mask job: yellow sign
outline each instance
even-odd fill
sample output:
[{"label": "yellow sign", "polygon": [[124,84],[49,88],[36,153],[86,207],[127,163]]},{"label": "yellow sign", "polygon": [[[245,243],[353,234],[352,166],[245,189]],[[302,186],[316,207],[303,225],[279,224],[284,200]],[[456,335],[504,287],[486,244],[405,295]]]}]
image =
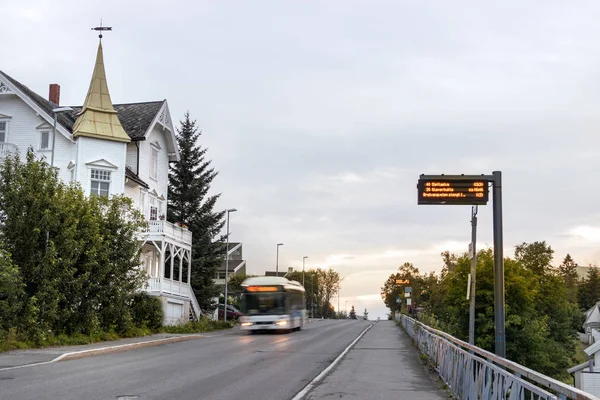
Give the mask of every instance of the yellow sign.
[{"label": "yellow sign", "polygon": [[408,279],[404,280],[405,279],[396,279],[396,284],[408,284],[411,282]]}]

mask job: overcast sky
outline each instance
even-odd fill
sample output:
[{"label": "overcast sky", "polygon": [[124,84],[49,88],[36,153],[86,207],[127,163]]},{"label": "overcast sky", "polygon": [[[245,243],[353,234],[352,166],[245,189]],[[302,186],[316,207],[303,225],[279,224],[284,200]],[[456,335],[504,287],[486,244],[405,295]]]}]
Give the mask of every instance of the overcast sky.
[{"label": "overcast sky", "polygon": [[[89,29],[101,21],[115,29],[103,40],[108,82],[114,103],[168,99],[173,119],[178,121],[187,109],[203,130],[202,142],[220,173],[213,186],[222,196],[219,207],[239,209],[231,218],[232,240],[243,242],[249,273],[261,273],[275,268],[276,244],[281,241],[280,268],[301,268],[302,256],[309,256],[307,267],[331,266],[343,276],[341,303],[369,309],[372,316],[386,316],[379,292],[384,280],[407,260],[424,272],[440,270],[440,251],[466,251],[470,238],[470,206],[417,206],[416,185],[419,174],[503,173],[505,254],[512,255],[515,244],[525,241],[546,240],[557,250],[557,264],[569,251],[581,265],[600,261],[600,158],[600,3],[596,1],[490,2],[472,1],[276,0],[272,1],[76,0],[30,1],[1,0],[0,68],[46,97],[49,83],[61,84],[61,104],[83,104],[95,60],[97,35]],[[492,245],[491,203],[479,210],[479,247]]]}]

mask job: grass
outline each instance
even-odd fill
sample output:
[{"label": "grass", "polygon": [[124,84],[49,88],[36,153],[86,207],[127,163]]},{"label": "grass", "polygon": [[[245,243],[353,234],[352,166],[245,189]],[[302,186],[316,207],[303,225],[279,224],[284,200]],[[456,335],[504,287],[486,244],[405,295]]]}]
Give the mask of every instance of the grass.
[{"label": "grass", "polygon": [[170,333],[179,334],[209,332],[218,330],[231,328],[235,325],[233,322],[215,321],[203,318],[199,321],[193,321],[183,325],[171,326],[164,326],[157,330],[152,330],[145,327],[133,327],[123,334],[100,331],[88,335],[80,334],[67,335],[63,334],[57,335],[49,335],[43,338],[41,342],[37,342],[20,337],[12,328],[2,340],[0,337],[0,353],[12,350],[62,346],[83,345],[106,341],[118,340],[124,338],[141,337],[159,333]]},{"label": "grass", "polygon": [[161,329],[161,332],[168,333],[185,334],[190,333],[209,332],[222,329],[228,329],[233,327],[236,323],[229,321],[225,322],[220,320],[216,321],[204,318],[203,318],[198,321],[192,321],[183,325],[166,326]]}]

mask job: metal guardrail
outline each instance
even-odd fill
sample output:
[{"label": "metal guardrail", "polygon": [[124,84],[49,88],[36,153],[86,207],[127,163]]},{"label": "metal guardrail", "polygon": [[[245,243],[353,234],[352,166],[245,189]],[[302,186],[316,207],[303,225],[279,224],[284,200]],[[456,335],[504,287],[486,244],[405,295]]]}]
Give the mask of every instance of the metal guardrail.
[{"label": "metal guardrail", "polygon": [[563,400],[567,399],[580,400],[600,400],[595,396],[511,361],[460,340],[444,332],[434,329],[402,314],[401,319],[402,325],[407,333],[417,344],[421,352],[427,356],[442,379],[457,398],[467,400],[489,399],[500,400],[542,399]]}]

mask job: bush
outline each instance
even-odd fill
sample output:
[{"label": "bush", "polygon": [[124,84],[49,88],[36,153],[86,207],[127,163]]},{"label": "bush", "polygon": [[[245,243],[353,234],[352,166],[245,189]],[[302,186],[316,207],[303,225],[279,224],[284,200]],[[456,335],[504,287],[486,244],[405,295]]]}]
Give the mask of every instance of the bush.
[{"label": "bush", "polygon": [[161,302],[158,297],[147,295],[149,294],[143,292],[134,295],[131,307],[131,311],[133,322],[136,327],[146,327],[152,330],[158,330],[162,325],[164,315]]},{"label": "bush", "polygon": [[163,328],[163,332],[170,333],[182,334],[189,333],[208,332],[223,329],[233,328],[234,323],[230,321],[224,321],[220,320],[216,321],[203,317],[198,321],[194,321],[184,324],[184,325],[166,326]]}]

